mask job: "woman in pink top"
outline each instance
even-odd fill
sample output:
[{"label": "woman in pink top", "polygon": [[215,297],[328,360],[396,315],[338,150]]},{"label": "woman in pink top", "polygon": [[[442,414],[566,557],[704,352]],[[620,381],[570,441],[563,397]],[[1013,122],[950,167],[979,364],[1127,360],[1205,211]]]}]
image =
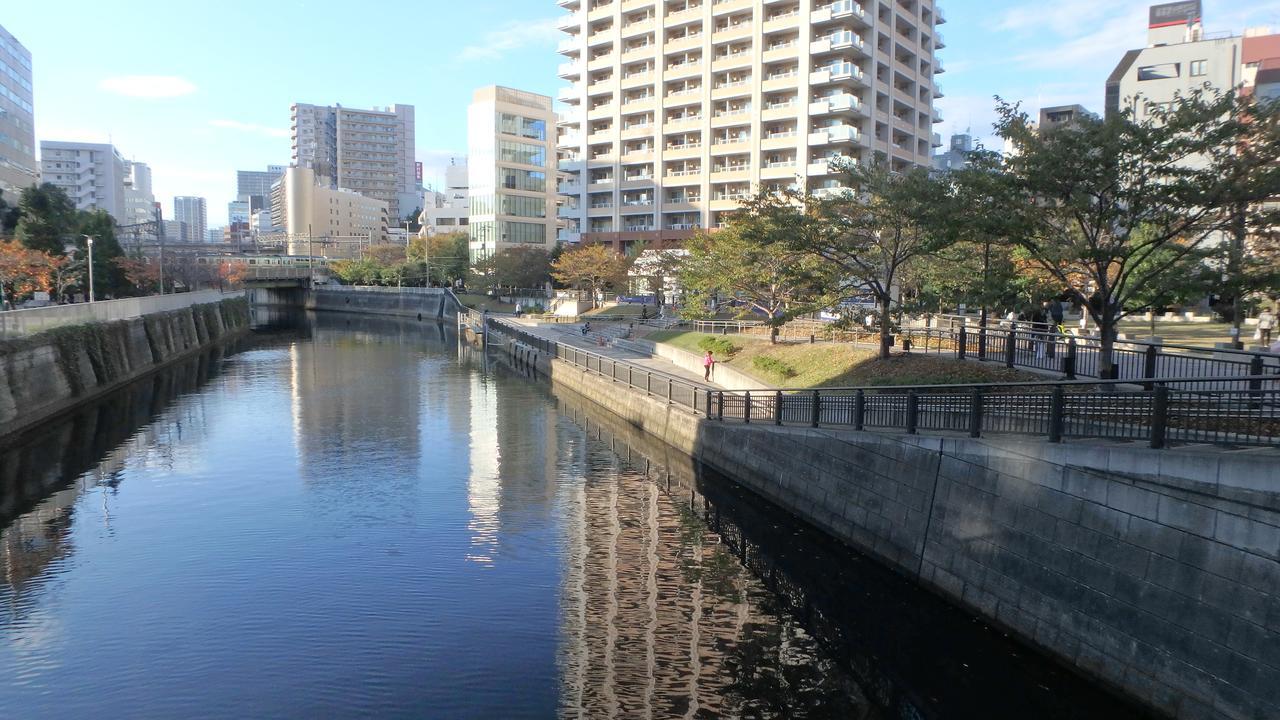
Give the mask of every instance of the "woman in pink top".
[{"label": "woman in pink top", "polygon": [[704,380],[710,381],[713,371],[714,366],[716,362],[711,351],[708,350],[703,358],[704,374]]}]

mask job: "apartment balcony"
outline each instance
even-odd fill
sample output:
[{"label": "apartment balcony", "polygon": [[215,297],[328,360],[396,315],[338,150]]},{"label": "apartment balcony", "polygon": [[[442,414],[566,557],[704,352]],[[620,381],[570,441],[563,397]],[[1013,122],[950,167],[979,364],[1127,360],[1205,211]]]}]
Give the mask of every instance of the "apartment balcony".
[{"label": "apartment balcony", "polygon": [[628,99],[624,99],[621,106],[623,113],[633,113],[654,110],[655,106],[656,97],[652,95],[639,97]]},{"label": "apartment balcony", "polygon": [[801,104],[797,101],[793,101],[788,103],[783,103],[767,106],[761,113],[761,119],[765,121],[791,119],[796,117]]},{"label": "apartment balcony", "polygon": [[748,67],[752,64],[753,54],[750,50],[743,50],[743,51],[728,53],[714,57],[712,65],[713,71],[718,71],[742,68]]},{"label": "apartment balcony", "polygon": [[560,243],[579,243],[581,240],[581,233],[579,232],[565,229],[559,229],[557,237]]},{"label": "apartment balcony", "polygon": [[732,193],[715,196],[711,200],[709,209],[713,211],[718,211],[735,210],[741,208],[741,203],[749,198],[751,194],[743,192],[744,193]]},{"label": "apartment balcony", "polygon": [[745,39],[753,37],[753,31],[754,25],[749,21],[732,25],[722,28],[714,28],[712,38],[715,43]]},{"label": "apartment balcony", "polygon": [[791,147],[796,146],[798,134],[794,131],[766,135],[761,138],[760,144],[762,149],[773,149]]},{"label": "apartment balcony", "polygon": [[615,186],[614,178],[610,177],[608,178],[598,178],[590,180],[587,185],[587,192],[600,192],[612,190]]},{"label": "apartment balcony", "polygon": [[852,189],[845,187],[834,187],[823,187],[813,190],[811,194],[822,199],[829,199],[843,197],[852,194]]},{"label": "apartment balcony", "polygon": [[650,72],[643,72],[621,77],[620,85],[621,89],[634,89],[646,86],[651,86],[655,78],[654,73]]},{"label": "apartment balcony", "polygon": [[562,62],[558,67],[558,77],[567,80],[575,80],[579,78],[584,70],[585,64],[580,61]]},{"label": "apartment balcony", "polygon": [[676,231],[696,231],[701,229],[701,223],[668,223],[665,229]]},{"label": "apartment balcony", "polygon": [[664,52],[669,53],[692,49],[701,48],[705,37],[704,33],[697,33],[681,37],[668,40],[664,45]]},{"label": "apartment balcony", "polygon": [[783,44],[770,46],[763,48],[762,55],[762,63],[770,63],[784,60],[796,57],[800,54],[800,44],[797,40]]},{"label": "apartment balcony", "polygon": [[762,31],[764,34],[789,29],[797,26],[801,16],[800,12],[797,10],[787,14],[774,17],[765,20]]},{"label": "apartment balcony", "polygon": [[613,116],[616,110],[616,106],[611,103],[588,109],[587,116],[589,120],[609,118]]},{"label": "apartment balcony", "polygon": [[810,73],[810,85],[819,85],[847,82],[851,81],[866,85],[865,75],[861,69],[851,63],[839,63],[824,67]]},{"label": "apartment balcony", "polygon": [[740,10],[751,9],[753,4],[752,0],[711,0],[713,17],[717,17],[724,14],[728,14]]},{"label": "apartment balcony", "polygon": [[812,11],[810,17],[810,22],[816,24],[834,21],[853,20],[865,26],[869,24],[865,11],[862,5],[852,0],[839,0],[828,7]]},{"label": "apartment balcony", "polygon": [[701,167],[686,168],[675,170],[669,170],[665,172],[663,177],[664,181],[667,185],[677,185],[700,184],[704,173]]},{"label": "apartment balcony", "polygon": [[797,164],[795,160],[768,163],[761,167],[760,174],[761,180],[792,179],[797,173]]},{"label": "apartment balcony", "polygon": [[935,29],[934,34],[934,45],[935,49],[941,49],[946,47],[943,34]]},{"label": "apartment balcony", "polygon": [[609,69],[613,67],[617,58],[615,53],[610,52],[598,57],[588,59],[586,66],[587,70],[590,71]]},{"label": "apartment balcony", "polygon": [[613,139],[613,131],[611,127],[597,132],[592,133],[586,136],[587,144],[594,145],[611,142]]},{"label": "apartment balcony", "polygon": [[567,133],[557,138],[557,146],[563,148],[571,148],[576,149],[580,148],[583,143],[584,136],[580,133]]},{"label": "apartment balcony", "polygon": [[641,35],[651,32],[655,32],[656,24],[653,18],[648,19],[627,24],[622,26],[621,31],[621,37],[624,39]]},{"label": "apartment balcony", "polygon": [[669,159],[682,159],[700,157],[702,153],[702,143],[698,142],[696,143],[687,143],[679,145],[669,145],[664,148],[664,158]]},{"label": "apartment balcony", "polygon": [[686,197],[679,199],[670,199],[663,202],[663,213],[677,213],[675,212],[687,213],[698,212],[701,208],[701,200],[697,197]]},{"label": "apartment balcony", "polygon": [[941,136],[939,133],[932,133],[931,142],[932,147],[935,148],[941,147],[943,144]]},{"label": "apartment balcony", "polygon": [[612,217],[614,213],[614,206],[611,204],[598,204],[590,206],[587,210],[587,218]]},{"label": "apartment balcony", "polygon": [[652,198],[645,200],[624,200],[619,207],[619,212],[624,215],[629,214],[652,213],[654,209],[654,203]]},{"label": "apartment balcony", "polygon": [[797,78],[800,76],[798,71],[790,72],[766,77],[761,84],[761,88],[763,92],[767,92],[795,88],[797,84]]},{"label": "apartment balcony", "polygon": [[731,125],[739,124],[750,119],[751,115],[751,109],[745,108],[718,111],[713,114],[712,123],[712,127],[723,127]]},{"label": "apartment balcony", "polygon": [[587,44],[588,48],[595,48],[612,42],[615,36],[612,28],[603,30],[592,33],[587,36]]},{"label": "apartment balcony", "polygon": [[622,162],[642,162],[653,158],[654,152],[652,148],[647,148],[623,153],[622,158]]},{"label": "apartment balcony", "polygon": [[562,219],[570,219],[582,217],[582,211],[580,207],[566,205],[562,205],[557,208],[557,218]]},{"label": "apartment balcony", "polygon": [[831,175],[838,174],[838,171],[834,169],[836,165],[853,161],[853,159],[846,155],[838,154],[810,162],[807,166],[806,171],[809,176]]},{"label": "apartment balcony", "polygon": [[672,118],[667,118],[665,124],[670,127],[693,126],[701,126],[703,115],[699,114],[697,115],[688,115]]},{"label": "apartment balcony", "polygon": [[666,79],[671,80],[697,76],[701,76],[703,69],[703,62],[686,62],[677,64],[668,65],[665,74]]},{"label": "apartment balcony", "polygon": [[838,143],[855,142],[859,140],[859,130],[851,125],[837,125],[823,128],[809,134],[809,145],[824,145]]},{"label": "apartment balcony", "polygon": [[623,128],[619,136],[623,139],[629,139],[646,136],[652,133],[653,127],[653,123],[645,122],[647,123],[637,124]]},{"label": "apartment balcony", "polygon": [[665,18],[664,25],[668,27],[678,23],[697,20],[702,17],[702,7],[695,7],[668,14]]},{"label": "apartment balcony", "polygon": [[824,98],[809,104],[809,115],[822,115],[842,113],[860,113],[862,109],[861,103],[857,96],[845,93]]},{"label": "apartment balcony", "polygon": [[654,177],[651,173],[635,175],[624,176],[621,183],[621,187],[633,189],[643,187],[648,187],[653,185]]},{"label": "apartment balcony", "polygon": [[616,6],[611,3],[588,9],[587,14],[587,20],[594,21],[612,17]]},{"label": "apartment balcony", "polygon": [[729,82],[714,87],[712,91],[712,99],[722,99],[735,97],[748,96],[752,95],[752,84],[750,79],[744,79],[744,80]]},{"label": "apartment balcony", "polygon": [[583,86],[576,83],[567,87],[562,87],[558,90],[557,97],[560,101],[573,104],[581,103],[583,91]]},{"label": "apartment balcony", "polygon": [[580,5],[580,0],[557,0],[557,6],[570,10],[577,10]]},{"label": "apartment balcony", "polygon": [[564,172],[582,172],[585,168],[585,162],[579,158],[566,158],[557,161],[557,170]]},{"label": "apartment balcony", "polygon": [[559,18],[557,22],[557,28],[564,31],[580,27],[584,19],[584,14],[580,11],[570,13]]},{"label": "apartment balcony", "polygon": [[[580,195],[582,191],[583,187],[580,181],[575,181],[571,182],[567,181],[562,181],[557,187],[557,193],[564,195]],[[581,208],[575,208],[575,211],[581,212]]]},{"label": "apartment balcony", "polygon": [[835,33],[815,40],[810,43],[810,54],[817,54],[855,50],[864,55],[867,55],[865,44],[861,37],[854,33],[847,31]]},{"label": "apartment balcony", "polygon": [[648,43],[648,44],[631,47],[623,47],[621,56],[623,61],[630,61],[644,57],[649,57],[655,54],[657,47],[656,43]]}]

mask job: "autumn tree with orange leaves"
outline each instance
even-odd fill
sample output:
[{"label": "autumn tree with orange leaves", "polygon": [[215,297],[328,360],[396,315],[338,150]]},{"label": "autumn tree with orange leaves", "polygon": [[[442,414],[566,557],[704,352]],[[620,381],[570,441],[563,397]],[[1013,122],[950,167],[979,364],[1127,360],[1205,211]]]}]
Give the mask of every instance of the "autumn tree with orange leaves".
[{"label": "autumn tree with orange leaves", "polygon": [[55,261],[47,254],[27,247],[17,240],[0,241],[0,295],[5,307],[12,307],[18,300],[35,292],[50,290]]}]

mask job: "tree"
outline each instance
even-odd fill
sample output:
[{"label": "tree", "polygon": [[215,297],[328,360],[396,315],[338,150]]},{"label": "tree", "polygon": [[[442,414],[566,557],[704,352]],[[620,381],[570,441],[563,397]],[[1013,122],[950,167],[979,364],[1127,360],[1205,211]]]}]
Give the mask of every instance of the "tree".
[{"label": "tree", "polygon": [[629,278],[643,281],[653,293],[656,306],[661,307],[667,304],[666,287],[668,279],[678,276],[688,253],[684,250],[662,249],[651,248],[647,243],[635,246],[628,274]]},{"label": "tree", "polygon": [[410,240],[407,256],[411,262],[420,263],[429,268],[430,281],[446,285],[457,279],[467,277],[469,265],[469,237],[464,231],[426,237],[415,236]]},{"label": "tree", "polygon": [[147,258],[118,257],[113,261],[123,274],[127,281],[142,294],[151,294],[158,291],[160,278],[160,266],[158,261],[150,263]]},{"label": "tree", "polygon": [[[114,261],[125,255],[115,236],[115,221],[105,210],[79,211],[75,216],[75,227],[72,240],[75,247],[73,258],[87,264],[88,254],[88,245],[85,235],[94,238],[93,254],[94,290],[97,299],[107,295],[117,295],[133,289],[121,267]],[[89,287],[86,279],[84,287]]]},{"label": "tree", "polygon": [[778,327],[799,314],[812,311],[829,303],[831,299],[826,293],[835,289],[835,279],[830,270],[830,265],[817,256],[784,242],[788,222],[776,220],[779,214],[793,214],[800,211],[794,207],[772,202],[766,196],[747,203],[744,211],[737,213],[724,229],[714,233],[702,233],[687,241],[688,253],[680,270],[680,278],[691,300],[686,307],[698,310],[714,297],[724,301],[735,300],[742,303],[741,317],[763,314],[771,328],[771,342],[776,342]]},{"label": "tree", "polygon": [[20,215],[19,209],[16,205],[12,205],[4,198],[3,191],[0,191],[0,236],[9,236],[15,231]]},{"label": "tree", "polygon": [[16,236],[26,247],[53,255],[62,255],[65,246],[75,233],[79,223],[78,214],[72,201],[60,187],[47,183],[24,189],[19,200],[19,219],[16,225]]},{"label": "tree", "polygon": [[50,279],[52,272],[52,258],[48,254],[28,248],[19,241],[0,241],[0,302],[7,307],[11,307],[21,298],[35,292],[51,290]]},{"label": "tree", "polygon": [[515,288],[543,288],[551,277],[551,269],[550,260],[545,250],[538,246],[520,246],[507,248],[494,255],[494,270],[500,285]]},{"label": "tree", "polygon": [[624,281],[628,263],[626,259],[600,244],[592,244],[566,251],[552,263],[552,275],[559,283],[590,291],[593,308],[595,306],[597,292],[607,286],[616,285]]},{"label": "tree", "polygon": [[404,262],[407,258],[407,247],[396,244],[381,244],[368,246],[364,252],[364,257],[371,260],[380,266],[387,267]]},{"label": "tree", "polygon": [[1280,105],[1233,94],[1195,91],[1166,109],[1151,105],[1140,122],[1129,112],[1100,120],[1085,117],[1073,125],[1038,132],[1017,106],[999,101],[997,131],[1017,148],[999,167],[1003,192],[989,206],[970,208],[1000,219],[1005,229],[998,234],[1024,250],[1035,264],[1058,279],[1086,309],[1098,327],[1101,344],[1099,362],[1103,377],[1114,377],[1113,349],[1120,320],[1141,302],[1138,295],[1183,282],[1178,274],[1183,260],[1244,227],[1273,227],[1277,217],[1261,202],[1280,193]]},{"label": "tree", "polygon": [[369,258],[354,260],[338,260],[330,263],[330,269],[343,283],[351,285],[374,285],[379,283],[381,266]]},{"label": "tree", "polygon": [[[788,217],[781,231],[793,247],[813,253],[832,266],[841,278],[836,294],[841,297],[864,292],[876,300],[880,318],[880,357],[889,358],[891,338],[891,315],[899,287],[909,266],[955,241],[957,235],[951,220],[952,196],[950,183],[919,167],[897,173],[880,164],[847,166],[843,169],[848,182],[858,191],[827,198],[799,197],[805,208]],[[771,204],[796,204],[793,192],[762,199]]]}]

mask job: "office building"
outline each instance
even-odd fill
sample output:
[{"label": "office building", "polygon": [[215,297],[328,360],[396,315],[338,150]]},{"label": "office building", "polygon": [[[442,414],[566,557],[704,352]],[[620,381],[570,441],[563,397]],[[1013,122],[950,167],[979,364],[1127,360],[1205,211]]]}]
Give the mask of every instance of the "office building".
[{"label": "office building", "polygon": [[121,224],[127,226],[154,223],[156,218],[154,210],[155,200],[152,188],[152,175],[148,164],[132,161],[124,161],[124,194],[125,216]]},{"label": "office building", "polygon": [[1074,105],[1054,106],[1041,108],[1038,117],[1037,128],[1041,131],[1046,131],[1061,127],[1071,126],[1085,118],[1097,119],[1097,115],[1079,104]]},{"label": "office building", "polygon": [[393,223],[398,224],[406,215],[418,209],[422,196],[419,167],[415,159],[415,114],[413,106],[403,105],[369,110],[295,103],[292,107],[292,165],[312,170],[318,182],[330,189],[347,189],[386,203]]},{"label": "office building", "polygon": [[555,115],[550,97],[499,86],[487,86],[476,91],[468,112],[468,185],[470,196],[469,237],[472,260],[488,256],[508,247],[538,247],[550,251],[557,240],[555,165],[556,150]]},{"label": "office building", "polygon": [[969,155],[973,150],[972,136],[967,133],[951,135],[949,149],[945,152],[934,155],[932,162],[933,169],[940,172],[962,169],[969,165]]},{"label": "office building", "polygon": [[455,162],[446,168],[444,187],[441,191],[428,191],[425,195],[422,212],[419,218],[421,236],[429,236],[467,230],[470,210],[468,180],[468,164],[464,161],[460,163]]},{"label": "office building", "polygon": [[[1142,121],[1157,107],[1168,107],[1178,95],[1185,95],[1206,84],[1219,91],[1243,88],[1265,94],[1274,92],[1276,78],[1268,82],[1268,68],[1280,71],[1280,36],[1263,29],[1251,29],[1240,35],[1204,32],[1201,3],[1197,0],[1150,6],[1147,47],[1127,51],[1106,82],[1106,114],[1131,112],[1135,120]],[[1260,75],[1263,81],[1260,91],[1255,86]]]},{"label": "office building", "polygon": [[272,185],[282,177],[288,167],[283,165],[268,165],[266,171],[237,171],[237,198],[247,198],[253,211],[261,210],[269,205]]},{"label": "office building", "polygon": [[172,243],[187,242],[185,238],[189,237],[190,230],[187,223],[177,220],[162,220],[161,224],[163,241]]},{"label": "office building", "polygon": [[572,83],[558,97],[572,107],[563,122],[560,146],[561,169],[567,172],[562,211],[566,239],[602,240],[620,246],[639,241],[678,241],[703,228],[715,228],[756,190],[797,186],[819,194],[841,191],[843,183],[830,162],[844,157],[863,164],[879,157],[895,168],[930,166],[933,149],[941,143],[933,131],[935,98],[942,96],[934,77],[943,71],[934,53],[944,45],[936,27],[945,21],[932,0],[867,5],[853,0],[631,0],[561,0],[568,12],[559,25],[568,35],[559,48],[567,58],[559,75]]},{"label": "office building", "polygon": [[35,152],[32,70],[32,55],[15,37],[0,26],[0,189],[10,202],[16,202],[16,197],[22,189],[37,183],[39,175]]},{"label": "office building", "polygon": [[223,227],[213,227],[206,230],[205,242],[212,244],[218,244],[226,242],[227,232],[227,228]]},{"label": "office building", "polygon": [[340,258],[357,257],[363,248],[388,242],[388,203],[345,189],[333,189],[317,184],[314,171],[308,168],[290,167],[272,190],[271,217],[276,227],[286,233],[288,255],[312,255]]},{"label": "office building", "polygon": [[125,197],[125,160],[114,146],[107,144],[49,141],[42,141],[40,162],[41,182],[56,185],[65,191],[78,210],[102,210],[110,214],[118,224],[127,224]]},{"label": "office building", "polygon": [[208,236],[207,207],[205,197],[179,196],[174,198],[174,219],[186,224],[186,231],[180,242],[205,242]]},{"label": "office building", "polygon": [[239,246],[251,240],[251,229],[252,201],[250,196],[242,196],[228,204],[228,224],[224,230],[222,241]]}]

